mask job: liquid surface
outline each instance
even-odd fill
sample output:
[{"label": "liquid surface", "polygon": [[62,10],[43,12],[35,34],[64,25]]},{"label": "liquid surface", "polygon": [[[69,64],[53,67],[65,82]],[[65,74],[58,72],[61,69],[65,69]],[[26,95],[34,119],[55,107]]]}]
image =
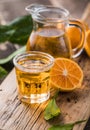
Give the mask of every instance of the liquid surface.
[{"label": "liquid surface", "polygon": [[32,32],[30,37],[27,43],[27,50],[30,51],[30,50],[33,51],[33,50],[38,51],[46,52],[50,54],[56,58],[57,57],[63,57],[70,58],[71,56],[71,47],[70,42],[67,36],[66,37],[66,33],[61,30],[54,27],[45,27],[41,29],[38,29],[35,33],[35,31]]},{"label": "liquid surface", "polygon": [[[45,71],[41,72],[39,72],[38,73],[38,69],[36,69],[37,71],[25,72],[25,70],[23,71],[16,68],[16,73],[18,85],[18,90],[19,94],[27,97],[30,97],[32,93],[33,94],[37,95],[40,94],[47,94],[49,91],[49,74],[50,70]],[[31,68],[35,68],[33,67],[37,68],[43,66],[44,66],[44,65],[46,61],[42,60],[38,60],[38,57],[35,61],[35,57],[34,60],[32,59],[29,60],[28,58],[26,59],[24,59],[18,62],[18,64],[22,65],[25,69],[27,66],[28,70],[30,67],[30,69],[35,70]]]}]

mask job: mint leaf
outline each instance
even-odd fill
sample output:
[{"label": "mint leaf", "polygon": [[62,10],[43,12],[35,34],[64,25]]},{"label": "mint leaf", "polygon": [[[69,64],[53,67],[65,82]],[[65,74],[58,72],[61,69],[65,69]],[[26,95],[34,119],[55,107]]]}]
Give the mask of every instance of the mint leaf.
[{"label": "mint leaf", "polygon": [[0,78],[2,78],[7,75],[7,71],[2,67],[0,65]]},{"label": "mint leaf", "polygon": [[54,125],[47,130],[73,130],[74,125],[82,123],[86,121],[87,120],[81,120],[73,123],[65,124]]},{"label": "mint leaf", "polygon": [[11,61],[13,57],[20,53],[25,52],[26,48],[26,46],[24,46],[22,47],[11,54],[7,57],[2,59],[0,59],[0,64],[4,64],[10,61],[10,59]]},{"label": "mint leaf", "polygon": [[53,118],[57,116],[61,113],[59,107],[57,106],[55,98],[57,97],[58,93],[56,93],[56,95],[52,98],[54,99],[51,99],[45,109],[44,116],[45,120],[48,120]]}]

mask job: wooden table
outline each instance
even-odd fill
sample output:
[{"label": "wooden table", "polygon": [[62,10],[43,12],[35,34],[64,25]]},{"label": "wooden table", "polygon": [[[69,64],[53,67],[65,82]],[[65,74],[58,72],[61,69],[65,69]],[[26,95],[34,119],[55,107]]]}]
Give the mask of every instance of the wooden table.
[{"label": "wooden table", "polygon": [[[2,129],[5,130],[46,130],[52,125],[58,123],[64,123],[78,121],[76,120],[88,119],[90,115],[90,58],[84,53],[78,58],[78,62],[82,69],[83,69],[84,75],[84,79],[82,88],[79,90],[75,90],[74,92],[66,93],[60,93],[57,99],[57,103],[60,108],[62,113],[59,117],[54,119],[54,120],[48,122],[44,120],[43,115],[45,107],[47,103],[47,102],[40,104],[35,104],[31,105],[23,103],[19,100],[18,101],[16,85],[15,73],[14,69],[13,69],[0,86],[0,130]],[[89,13],[90,8],[90,4],[89,3],[83,15],[82,19],[84,19],[90,26],[90,11]],[[85,123],[78,125],[74,127],[74,130],[84,130],[84,128],[86,124],[86,121]],[[53,89],[51,92],[51,95],[53,95]],[[86,130],[90,130],[90,126],[89,128]]]}]

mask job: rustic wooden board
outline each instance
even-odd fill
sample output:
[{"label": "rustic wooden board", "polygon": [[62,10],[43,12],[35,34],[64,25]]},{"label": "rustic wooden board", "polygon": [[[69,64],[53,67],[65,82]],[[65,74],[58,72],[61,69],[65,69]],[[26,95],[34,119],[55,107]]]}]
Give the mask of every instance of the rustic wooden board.
[{"label": "rustic wooden board", "polygon": [[[76,120],[88,119],[90,115],[90,59],[84,52],[77,60],[79,65],[80,65],[83,70],[84,74],[84,79],[83,84],[81,89],[73,91],[74,92],[64,93],[60,93],[57,99],[57,103],[61,110],[62,114],[58,117],[53,120],[48,122],[44,120],[43,115],[44,110],[47,103],[47,102],[40,104],[35,104],[31,105],[23,103],[22,102],[18,100],[17,93],[16,84],[15,73],[13,69],[11,72],[0,86],[0,129],[9,130],[47,130],[52,124],[59,123],[64,123],[78,121]],[[86,122],[85,123],[78,125],[74,127],[74,130],[83,130],[85,126]],[[51,95],[53,95],[53,91],[51,89]],[[86,18],[83,20],[86,20],[87,22]],[[90,7],[89,5],[88,8]]]},{"label": "rustic wooden board", "polygon": [[[48,122],[45,121],[43,117],[43,113],[46,103],[40,104],[36,104],[30,105],[22,103],[18,100],[16,88],[16,83],[14,70],[12,71],[1,85],[0,88],[0,127],[1,129],[10,130],[40,130],[47,130],[48,127],[53,124],[56,123],[62,122],[63,123],[76,121],[77,120],[88,119],[90,114],[90,76],[90,68],[89,66],[90,62],[89,58],[85,55],[83,54],[81,58],[80,56],[79,63],[83,69],[84,73],[84,79],[82,89],[78,90],[73,91],[75,92],[65,93],[60,93],[57,99],[58,106],[60,107],[62,114],[56,119],[52,121]],[[74,130],[83,130],[84,127],[86,123],[84,123],[82,124],[75,127]]]}]

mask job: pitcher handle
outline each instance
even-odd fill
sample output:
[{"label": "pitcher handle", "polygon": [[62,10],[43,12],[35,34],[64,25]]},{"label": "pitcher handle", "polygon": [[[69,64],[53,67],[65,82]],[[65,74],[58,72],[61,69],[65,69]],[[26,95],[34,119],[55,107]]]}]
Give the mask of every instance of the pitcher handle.
[{"label": "pitcher handle", "polygon": [[70,19],[69,22],[70,20],[69,25],[69,27],[75,27],[79,29],[80,31],[81,36],[80,34],[80,40],[76,47],[74,48],[72,48],[72,58],[75,58],[79,56],[83,50],[85,41],[85,29],[84,24],[82,24],[79,20],[75,19]]}]

